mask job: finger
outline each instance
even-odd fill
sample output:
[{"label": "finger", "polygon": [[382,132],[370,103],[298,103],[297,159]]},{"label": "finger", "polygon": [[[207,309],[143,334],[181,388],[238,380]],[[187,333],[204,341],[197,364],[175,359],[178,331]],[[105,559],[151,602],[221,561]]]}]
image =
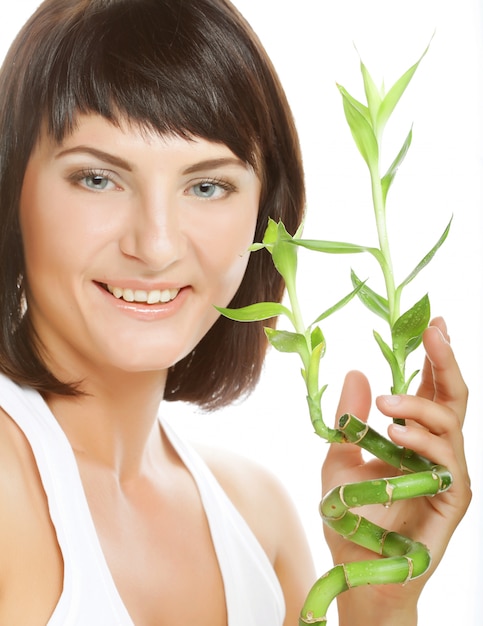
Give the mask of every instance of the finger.
[{"label": "finger", "polygon": [[466,499],[471,497],[469,473],[464,452],[463,438],[461,430],[456,431],[451,438],[439,437],[424,429],[411,427],[411,425],[402,426],[398,424],[391,424],[388,429],[389,436],[396,444],[411,450],[446,467],[452,472],[454,482],[451,494],[460,496],[464,494]]},{"label": "finger", "polygon": [[429,431],[439,436],[450,434],[457,430],[461,430],[461,425],[457,415],[454,411],[444,406],[427,399],[416,396],[404,395],[389,395],[376,397],[376,405],[383,414],[394,419],[403,420],[411,420],[422,426]]},{"label": "finger", "polygon": [[448,343],[451,343],[446,323],[443,317],[439,316],[437,317],[432,319],[429,325],[430,326],[434,326],[438,327],[441,332]]},{"label": "finger", "polygon": [[368,418],[371,402],[371,392],[368,380],[365,375],[358,371],[350,371],[345,378],[336,414],[337,421],[342,414],[349,413],[354,415],[365,422]]},{"label": "finger", "polygon": [[455,412],[461,423],[463,422],[468,398],[468,390],[463,378],[452,349],[449,343],[443,322],[438,318],[424,333],[423,340],[426,351],[428,364],[423,372],[423,397],[428,397],[428,391],[431,384],[433,389],[432,397],[434,401],[451,409]]},{"label": "finger", "polygon": [[407,429],[393,424],[389,426],[388,433],[391,439],[397,444],[410,449],[441,464],[454,467],[455,461],[466,471],[466,464],[461,423],[457,414],[449,408],[426,399],[410,395],[405,396],[381,396],[376,399],[376,403],[380,411],[385,415],[403,420],[410,420],[406,422]]},{"label": "finger", "polygon": [[[421,381],[417,393],[418,396],[424,397],[433,400],[435,391],[434,386],[432,363],[426,355],[422,371]],[[435,325],[442,333],[444,338],[449,342],[449,337],[445,321],[442,317],[434,318],[430,323],[430,327]]]},{"label": "finger", "polygon": [[[367,379],[361,372],[355,371],[351,371],[346,375],[342,389],[340,398],[336,414],[337,422],[340,416],[346,413],[354,414],[362,420],[366,421],[368,417],[371,403],[371,393],[369,384]],[[361,449],[356,446],[348,444],[341,445],[336,443],[330,446],[326,459],[328,465],[332,464],[334,470],[342,466],[352,466],[361,464]]]},{"label": "finger", "polygon": [[389,435],[394,442],[438,463],[449,467],[455,465],[455,459],[459,466],[467,467],[463,451],[463,438],[460,430],[453,432],[451,438],[441,437],[425,429],[417,428],[410,424],[403,425],[395,424],[391,424],[388,428]]}]

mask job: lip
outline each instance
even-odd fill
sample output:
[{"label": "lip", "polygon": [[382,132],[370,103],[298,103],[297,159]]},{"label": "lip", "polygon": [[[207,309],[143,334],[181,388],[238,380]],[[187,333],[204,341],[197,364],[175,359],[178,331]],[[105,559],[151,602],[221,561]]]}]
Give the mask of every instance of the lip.
[{"label": "lip", "polygon": [[140,290],[149,291],[158,290],[162,291],[168,289],[181,289],[180,285],[173,282],[160,283],[144,282],[138,280],[126,279],[127,280],[101,281],[103,280],[93,281],[104,289],[108,284],[112,287],[118,287],[124,289]]},{"label": "lip", "polygon": [[[108,291],[105,287],[105,283],[96,282],[97,289],[105,299],[109,305],[119,312],[137,320],[146,321],[155,321],[165,319],[176,313],[182,306],[191,291],[190,287],[181,287],[176,297],[168,302],[164,303],[149,304],[141,302],[129,302],[125,301],[121,298],[117,298]],[[122,284],[124,288],[151,290],[144,285],[140,288],[139,283],[128,282]],[[156,290],[160,286],[156,286],[151,288]],[[116,286],[115,282],[108,284]],[[169,288],[163,285],[164,290]]]}]

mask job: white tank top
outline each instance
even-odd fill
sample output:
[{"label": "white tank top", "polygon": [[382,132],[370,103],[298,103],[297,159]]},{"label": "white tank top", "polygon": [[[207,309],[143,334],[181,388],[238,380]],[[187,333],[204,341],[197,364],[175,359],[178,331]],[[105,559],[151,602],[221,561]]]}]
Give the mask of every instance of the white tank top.
[{"label": "white tank top", "polygon": [[[62,594],[47,626],[135,626],[117,590],[101,548],[85,495],[74,454],[67,437],[39,393],[29,388],[21,388],[0,373],[0,404],[24,433],[32,449],[47,498],[50,514],[64,561],[64,582]],[[250,529],[199,455],[173,432],[172,428],[163,422],[162,427],[183,462],[191,473],[198,487],[209,525],[224,584],[229,626],[282,626],[285,612],[282,589],[267,556]]]}]

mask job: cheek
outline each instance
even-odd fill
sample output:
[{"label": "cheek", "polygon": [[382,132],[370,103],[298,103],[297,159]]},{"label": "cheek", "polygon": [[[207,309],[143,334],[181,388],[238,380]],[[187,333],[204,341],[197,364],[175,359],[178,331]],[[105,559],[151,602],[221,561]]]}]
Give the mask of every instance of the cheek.
[{"label": "cheek", "polygon": [[52,250],[48,244],[51,233],[45,219],[43,219],[41,208],[44,202],[38,185],[29,174],[29,170],[27,169],[21,194],[19,211],[21,232],[24,250],[24,254],[27,274],[30,278],[31,269],[41,266],[45,263]]},{"label": "cheek", "polygon": [[68,247],[69,235],[58,221],[49,219],[49,215],[43,215],[41,199],[27,193],[22,195],[20,215],[22,239],[24,246],[24,252],[26,271],[29,282],[38,281],[48,268],[61,267],[60,262],[65,263],[69,260],[68,250],[73,248]]},{"label": "cheek", "polygon": [[248,248],[253,242],[257,216],[257,206],[252,208],[242,207],[236,216],[230,215],[218,220],[202,243],[198,248],[198,253],[202,258],[201,262],[211,276],[212,280],[229,292],[232,296],[236,292],[245,272],[249,257]]},{"label": "cheek", "polygon": [[83,214],[73,203],[72,198],[66,197],[62,190],[46,182],[40,177],[30,176],[27,170],[20,202],[20,222],[27,273],[38,280],[42,272],[59,275],[70,266],[74,264],[82,264],[82,260],[90,257],[92,248],[98,238],[89,222],[83,218]]}]

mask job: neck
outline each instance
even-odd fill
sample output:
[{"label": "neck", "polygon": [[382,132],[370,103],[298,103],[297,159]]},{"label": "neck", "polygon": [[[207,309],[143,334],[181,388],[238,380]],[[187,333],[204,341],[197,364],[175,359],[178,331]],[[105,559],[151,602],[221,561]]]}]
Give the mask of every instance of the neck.
[{"label": "neck", "polygon": [[148,372],[116,376],[115,380],[90,380],[83,386],[84,396],[72,397],[53,395],[46,398],[47,403],[67,436],[77,457],[104,467],[115,473],[121,479],[128,479],[140,474],[153,455],[163,454],[163,443],[159,433],[157,418],[159,406],[162,401],[167,372]]}]

